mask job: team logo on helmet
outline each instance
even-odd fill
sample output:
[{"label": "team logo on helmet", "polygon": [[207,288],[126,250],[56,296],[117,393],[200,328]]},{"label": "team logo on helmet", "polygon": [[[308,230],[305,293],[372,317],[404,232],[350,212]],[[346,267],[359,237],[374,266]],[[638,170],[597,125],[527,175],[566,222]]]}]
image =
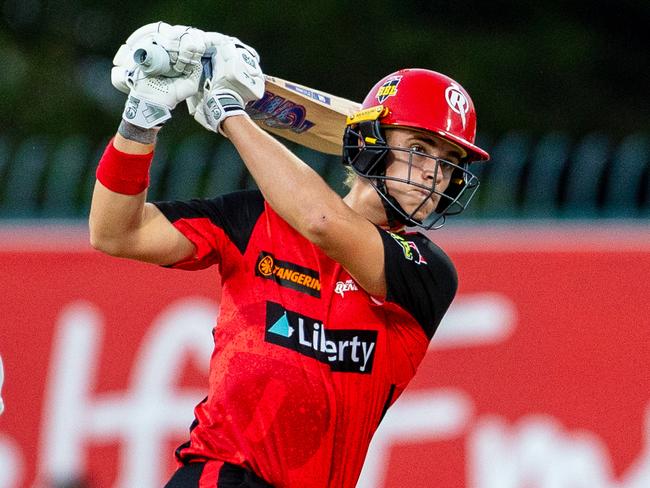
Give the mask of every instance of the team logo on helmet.
[{"label": "team logo on helmet", "polygon": [[386,99],[397,94],[397,88],[401,80],[402,76],[395,76],[387,79],[382,85],[377,92],[376,97],[379,103],[383,103]]},{"label": "team logo on helmet", "polygon": [[460,115],[463,128],[466,128],[466,114],[469,110],[469,103],[466,97],[462,92],[457,84],[453,83],[445,90],[445,98],[450,108],[456,113]]}]

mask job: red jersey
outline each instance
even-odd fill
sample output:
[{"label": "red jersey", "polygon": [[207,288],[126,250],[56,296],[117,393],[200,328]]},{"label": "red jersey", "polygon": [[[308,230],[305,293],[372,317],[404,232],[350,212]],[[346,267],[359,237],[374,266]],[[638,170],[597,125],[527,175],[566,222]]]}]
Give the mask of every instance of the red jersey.
[{"label": "red jersey", "polygon": [[340,265],[299,234],[267,205],[258,191],[232,193],[212,200],[155,203],[172,224],[196,245],[196,257],[173,265],[178,268],[198,269],[217,264],[223,285],[220,312],[213,332],[215,347],[211,358],[208,397],[196,407],[189,441],[178,449],[176,455],[181,463],[215,459],[246,467],[276,487],[355,487],[372,437],[388,407],[397,399],[414,375],[431,338],[457,290],[457,274],[447,255],[420,233],[393,234],[379,229],[384,245],[388,296],[381,302],[368,295]]}]

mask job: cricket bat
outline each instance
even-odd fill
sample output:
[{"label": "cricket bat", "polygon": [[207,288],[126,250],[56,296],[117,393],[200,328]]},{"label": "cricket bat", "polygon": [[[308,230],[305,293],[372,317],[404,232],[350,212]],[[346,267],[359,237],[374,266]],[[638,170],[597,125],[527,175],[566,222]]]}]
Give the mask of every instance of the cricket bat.
[{"label": "cricket bat", "polygon": [[[249,115],[262,129],[299,144],[321,152],[338,155],[342,155],[342,141],[347,117],[360,110],[361,104],[295,83],[271,76],[265,76],[265,93],[261,99],[248,104],[245,110]],[[137,48],[132,57],[144,72],[151,75],[160,74],[164,75],[171,71],[169,53],[161,46],[151,43]],[[203,67],[202,79],[212,77],[212,61],[211,52],[207,51],[201,60]]]},{"label": "cricket bat", "polygon": [[342,155],[342,141],[347,117],[360,110],[361,104],[289,81],[266,75],[265,92],[262,98],[247,105],[246,112],[264,130],[306,147],[325,153],[336,155]]}]

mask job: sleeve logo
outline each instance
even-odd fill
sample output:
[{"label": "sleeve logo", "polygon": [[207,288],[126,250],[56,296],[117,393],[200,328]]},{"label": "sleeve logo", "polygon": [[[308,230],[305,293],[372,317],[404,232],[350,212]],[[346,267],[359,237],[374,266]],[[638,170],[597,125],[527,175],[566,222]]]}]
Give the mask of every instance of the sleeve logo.
[{"label": "sleeve logo", "polygon": [[427,264],[426,259],[422,255],[417,246],[414,242],[406,240],[402,236],[389,232],[389,235],[399,244],[402,249],[404,256],[407,260],[412,261],[416,264]]}]

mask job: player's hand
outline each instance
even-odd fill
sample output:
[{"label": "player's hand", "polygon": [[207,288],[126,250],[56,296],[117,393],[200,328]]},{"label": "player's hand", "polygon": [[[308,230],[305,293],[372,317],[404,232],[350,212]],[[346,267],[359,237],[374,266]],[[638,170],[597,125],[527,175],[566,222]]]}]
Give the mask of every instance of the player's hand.
[{"label": "player's hand", "polygon": [[205,51],[205,33],[201,30],[179,25],[173,26],[162,22],[145,25],[135,31],[119,49],[113,60],[115,66],[111,73],[112,84],[119,90],[127,93],[128,97],[123,115],[124,119],[134,125],[147,129],[160,125],[171,117],[171,111],[177,104],[198,92],[202,72],[201,57]]},{"label": "player's hand", "polygon": [[251,47],[246,45],[236,38],[226,36],[216,33],[206,33],[206,49],[214,51],[211,60],[212,73],[206,80],[202,91],[187,100],[189,111],[200,124],[211,131],[223,133],[220,129],[221,124],[226,117],[234,115],[246,115],[244,108],[248,102],[260,99],[264,93],[264,77],[259,63],[260,59],[258,53]]},{"label": "player's hand", "polygon": [[205,129],[225,135],[221,129],[221,124],[227,117],[234,116],[248,116],[244,110],[244,102],[240,95],[234,91],[226,88],[218,87],[214,89],[205,91],[198,105],[195,109],[194,117]]},{"label": "player's hand", "polygon": [[245,44],[237,38],[208,32],[205,36],[207,49],[213,49],[212,62],[213,72],[211,78],[211,84],[213,88],[218,86],[235,91],[241,96],[245,104],[251,101],[260,99],[264,93],[264,79],[260,63],[260,57],[254,48]]}]

